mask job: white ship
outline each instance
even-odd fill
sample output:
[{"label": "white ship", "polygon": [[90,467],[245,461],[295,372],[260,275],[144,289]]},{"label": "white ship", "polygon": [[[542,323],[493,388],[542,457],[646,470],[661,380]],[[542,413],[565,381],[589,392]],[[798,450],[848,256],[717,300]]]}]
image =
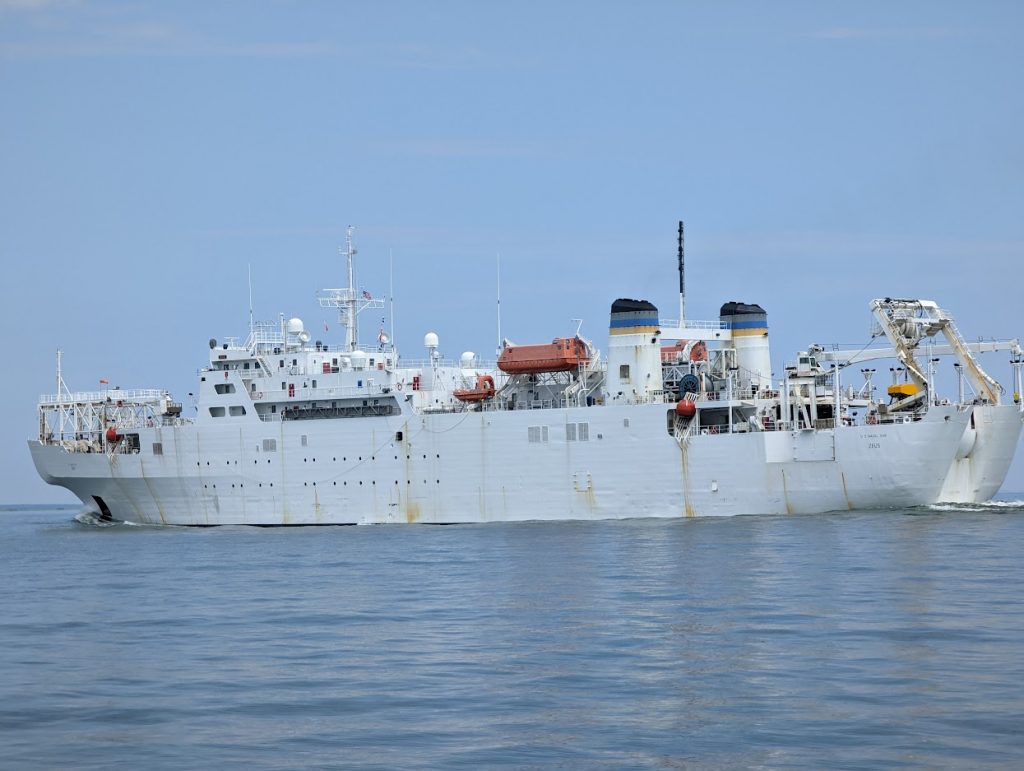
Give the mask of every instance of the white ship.
[{"label": "white ship", "polygon": [[[102,519],[173,525],[283,525],[470,522],[805,513],[987,500],[998,491],[1010,466],[1022,428],[1021,382],[1022,352],[1017,339],[968,344],[957,331],[952,316],[932,301],[888,298],[870,301],[877,339],[888,344],[852,351],[812,346],[786,365],[782,379],[772,380],[767,314],[759,305],[727,302],[714,322],[686,320],[680,223],[680,321],[663,321],[651,302],[618,298],[611,306],[607,355],[579,335],[523,347],[506,342],[496,362],[486,365],[468,351],[456,363],[441,359],[436,334],[426,333],[424,361],[401,358],[383,329],[372,346],[359,345],[357,313],[384,305],[355,287],[351,228],[347,252],[348,287],[322,292],[319,303],[337,310],[345,337],[342,346],[314,341],[299,318],[253,324],[246,342],[210,340],[209,362],[201,371],[194,419],[166,391],[110,389],[72,394],[62,380],[58,353],[57,393],[39,399],[39,437],[28,444],[42,479],[68,489]],[[977,353],[1008,351],[1015,381],[1012,401],[978,363]],[[957,393],[941,396],[935,384],[939,360],[953,359]],[[893,359],[891,383],[873,383],[874,359]]]}]

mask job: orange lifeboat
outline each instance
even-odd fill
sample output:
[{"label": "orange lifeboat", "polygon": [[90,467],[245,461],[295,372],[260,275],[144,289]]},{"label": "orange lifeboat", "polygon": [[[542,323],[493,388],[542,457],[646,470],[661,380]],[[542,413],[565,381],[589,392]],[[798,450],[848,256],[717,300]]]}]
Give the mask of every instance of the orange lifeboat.
[{"label": "orange lifeboat", "polygon": [[[685,361],[696,362],[708,360],[708,353],[706,344],[702,341],[691,341],[681,340],[672,345],[662,346],[661,351],[661,359],[663,363],[673,363]],[[686,351],[689,350],[688,357]]]},{"label": "orange lifeboat", "polygon": [[493,377],[490,375],[478,375],[477,380],[476,387],[472,389],[458,389],[453,391],[453,395],[461,401],[468,402],[474,402],[483,401],[493,397],[496,391]]},{"label": "orange lifeboat", "polygon": [[549,344],[517,345],[506,343],[498,360],[498,367],[504,372],[511,374],[530,374],[573,371],[590,360],[590,352],[585,341],[577,336],[572,338],[556,338]]}]

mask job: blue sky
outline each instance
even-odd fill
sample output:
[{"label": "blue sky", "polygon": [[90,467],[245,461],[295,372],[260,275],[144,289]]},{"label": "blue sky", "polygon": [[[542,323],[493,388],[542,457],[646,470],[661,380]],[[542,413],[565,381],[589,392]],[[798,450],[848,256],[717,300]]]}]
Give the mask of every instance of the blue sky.
[{"label": "blue sky", "polygon": [[[124,387],[162,387],[185,399],[205,358],[208,337],[244,336],[248,319],[247,269],[252,268],[256,318],[299,315],[314,329],[331,320],[313,299],[315,290],[344,283],[337,251],[347,224],[356,224],[359,282],[378,296],[387,292],[389,255],[393,256],[397,341],[405,356],[420,357],[424,332],[437,331],[444,354],[495,349],[495,262],[501,254],[503,335],[521,343],[574,332],[573,318],[604,349],[609,305],[618,296],[647,298],[675,318],[675,230],[678,219],[687,221],[688,316],[714,319],[722,301],[758,302],[768,311],[776,364],[811,342],[865,343],[871,297],[911,296],[935,299],[952,311],[967,338],[1024,336],[1019,290],[1024,238],[1024,50],[1019,44],[1024,7],[1014,2],[683,2],[262,2],[92,2],[69,0],[0,0],[0,259],[5,268],[0,304],[13,349],[0,405],[7,438],[0,446],[4,502],[71,501],[66,494],[37,480],[24,441],[36,433],[36,397],[53,391],[54,350],[61,347],[70,388],[93,389],[102,377]],[[994,353],[982,363],[1009,387],[1007,356]],[[1019,457],[1004,489],[1024,491],[1024,459]]]}]

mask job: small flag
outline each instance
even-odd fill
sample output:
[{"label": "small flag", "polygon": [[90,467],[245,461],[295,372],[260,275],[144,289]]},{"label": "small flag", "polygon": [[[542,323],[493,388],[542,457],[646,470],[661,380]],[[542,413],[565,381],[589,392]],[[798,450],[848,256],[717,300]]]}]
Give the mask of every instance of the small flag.
[{"label": "small flag", "polygon": [[328,324],[325,322],[324,324],[325,332],[327,332],[329,331]]},{"label": "small flag", "polygon": [[100,379],[99,382],[101,384],[107,384],[110,382],[106,379]]},{"label": "small flag", "polygon": [[367,300],[372,300],[372,296],[368,291],[364,290],[362,294],[363,294],[363,298]]}]

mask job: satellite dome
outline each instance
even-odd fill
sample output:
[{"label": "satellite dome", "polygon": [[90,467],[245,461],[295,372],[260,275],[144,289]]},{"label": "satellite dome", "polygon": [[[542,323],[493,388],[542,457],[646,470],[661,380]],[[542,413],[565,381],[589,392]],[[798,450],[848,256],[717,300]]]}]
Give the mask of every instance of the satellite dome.
[{"label": "satellite dome", "polygon": [[299,318],[295,317],[288,320],[286,324],[286,330],[288,334],[297,335],[304,331],[304,322]]},{"label": "satellite dome", "polygon": [[439,345],[439,339],[437,334],[433,332],[428,332],[424,337],[424,346],[428,348],[437,348]]}]

